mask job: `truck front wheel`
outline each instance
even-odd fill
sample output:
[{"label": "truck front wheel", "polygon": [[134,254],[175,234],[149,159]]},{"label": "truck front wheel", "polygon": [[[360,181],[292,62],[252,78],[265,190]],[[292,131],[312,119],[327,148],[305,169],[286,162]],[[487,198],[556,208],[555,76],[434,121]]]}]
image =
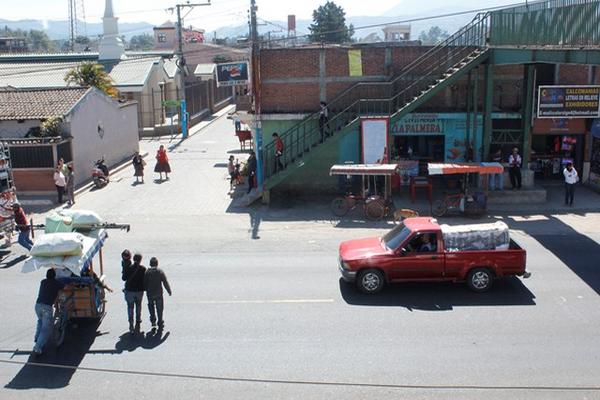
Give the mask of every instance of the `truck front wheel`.
[{"label": "truck front wheel", "polygon": [[470,290],[477,292],[483,292],[488,291],[491,287],[493,283],[493,275],[489,269],[483,268],[477,268],[472,270],[468,273],[467,280],[467,284]]},{"label": "truck front wheel", "polygon": [[357,283],[359,289],[363,292],[369,294],[373,294],[379,292],[384,287],[385,283],[385,277],[383,273],[379,270],[375,269],[366,269],[368,270],[361,271]]}]

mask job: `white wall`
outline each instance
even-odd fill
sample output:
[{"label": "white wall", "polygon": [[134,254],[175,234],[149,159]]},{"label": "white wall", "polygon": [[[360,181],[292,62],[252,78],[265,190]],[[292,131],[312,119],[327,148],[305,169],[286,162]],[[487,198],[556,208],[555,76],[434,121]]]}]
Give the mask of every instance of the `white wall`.
[{"label": "white wall", "polygon": [[30,128],[35,127],[41,127],[41,120],[25,120],[21,123],[15,120],[0,120],[0,138],[22,138],[26,135]]},{"label": "white wall", "polygon": [[[77,185],[90,179],[94,161],[104,156],[106,164],[109,168],[133,156],[134,152],[139,150],[138,133],[138,123],[137,104],[134,103],[124,106],[101,93],[94,91],[84,98],[70,115],[72,140],[72,148]],[[98,132],[98,124],[102,126],[104,134],[102,138]]]}]

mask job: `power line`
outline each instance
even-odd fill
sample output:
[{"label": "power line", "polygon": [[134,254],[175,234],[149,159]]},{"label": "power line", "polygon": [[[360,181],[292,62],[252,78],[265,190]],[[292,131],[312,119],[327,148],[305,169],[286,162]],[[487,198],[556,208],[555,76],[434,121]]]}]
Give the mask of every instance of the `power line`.
[{"label": "power line", "polygon": [[[481,12],[490,11],[521,6],[528,4],[530,5],[538,3],[543,3],[547,0],[541,0],[534,2],[524,2],[509,4],[505,5],[474,9],[469,10],[423,17],[419,17],[384,23],[374,24],[356,27],[352,27],[355,31],[358,30],[367,29],[391,25],[423,21],[435,19],[447,18],[450,17],[471,14]],[[303,35],[298,35],[291,37],[278,39],[274,39],[267,41],[262,42],[269,42],[288,41],[291,39],[298,39],[311,36],[311,34],[307,34]],[[346,28],[320,32],[317,35],[323,35],[343,32]]]}]

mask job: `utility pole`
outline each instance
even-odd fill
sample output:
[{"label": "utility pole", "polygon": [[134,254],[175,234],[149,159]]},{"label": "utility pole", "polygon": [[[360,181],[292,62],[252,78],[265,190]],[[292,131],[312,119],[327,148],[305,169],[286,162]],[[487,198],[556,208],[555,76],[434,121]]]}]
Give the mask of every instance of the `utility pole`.
[{"label": "utility pole", "polygon": [[[181,8],[189,8],[189,14],[195,6],[207,6],[211,5],[210,0],[205,3],[192,3],[188,0],[185,4],[176,4],[175,6],[177,17],[177,24],[176,29],[178,44],[178,48],[177,52],[178,60],[177,65],[179,70],[181,93],[180,92],[181,114],[180,120],[183,138],[187,137],[187,123],[188,125],[187,116],[186,98],[185,87],[185,66],[186,64],[183,49],[183,29],[181,13]],[[167,10],[173,12],[173,6]]]},{"label": "utility pole", "polygon": [[258,40],[257,21],[256,12],[258,8],[256,4],[255,0],[251,0],[250,17],[250,27],[251,51],[252,89],[255,117],[254,116],[255,136],[254,141],[256,145],[257,179],[258,190],[262,190],[263,180],[262,140],[261,117],[260,80],[260,75],[259,71],[260,65],[260,57],[259,59],[260,46]]}]

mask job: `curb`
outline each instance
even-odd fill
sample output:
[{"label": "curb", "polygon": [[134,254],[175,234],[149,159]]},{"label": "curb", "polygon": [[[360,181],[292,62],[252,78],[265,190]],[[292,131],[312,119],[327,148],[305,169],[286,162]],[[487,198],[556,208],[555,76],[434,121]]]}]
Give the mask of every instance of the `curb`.
[{"label": "curb", "polygon": [[[120,164],[115,167],[111,170],[109,170],[109,176],[111,176],[122,171],[130,165],[131,161],[130,159],[124,161]],[[85,192],[89,191],[94,185],[93,181],[88,183],[76,190],[74,192],[75,195],[80,195]],[[141,154],[142,158],[148,157],[149,153],[147,152],[143,154]]]},{"label": "curb", "polygon": [[[228,112],[223,112],[222,114],[217,116],[217,117],[210,121],[205,125],[196,131],[195,133],[188,135],[188,138],[190,138],[201,132],[223,117],[228,115]],[[219,111],[219,112],[223,111],[229,107],[224,107],[223,109]],[[235,105],[231,105],[232,107],[230,108],[235,108]],[[217,114],[212,114],[215,115]]]}]

